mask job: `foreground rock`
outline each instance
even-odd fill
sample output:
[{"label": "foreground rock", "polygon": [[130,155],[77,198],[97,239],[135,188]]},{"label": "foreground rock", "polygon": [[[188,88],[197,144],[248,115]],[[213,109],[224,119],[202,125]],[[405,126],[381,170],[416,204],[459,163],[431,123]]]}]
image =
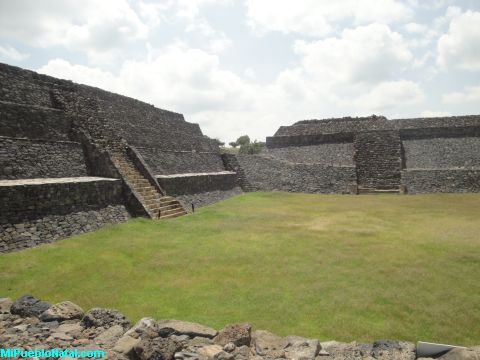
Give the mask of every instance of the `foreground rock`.
[{"label": "foreground rock", "polygon": [[[103,351],[106,359],[133,360],[338,360],[416,360],[415,345],[411,343],[393,340],[377,340],[373,344],[351,343],[342,343],[334,341],[320,342],[316,339],[309,339],[296,336],[281,337],[264,330],[251,331],[250,324],[229,324],[219,331],[203,325],[184,321],[170,320],[157,321],[148,317],[142,318],[133,327],[121,312],[112,309],[94,308],[85,313],[79,306],[71,302],[62,302],[52,306],[27,294],[14,302],[7,298],[0,298],[0,347],[4,348],[13,347],[26,349],[51,347]],[[438,358],[442,360],[480,360],[480,347],[469,349],[454,349]]]},{"label": "foreground rock", "polygon": [[11,313],[25,317],[28,316],[38,316],[48,309],[51,306],[47,302],[41,301],[37,299],[30,295],[24,295],[18,299],[12,304],[10,309]]},{"label": "foreground rock", "polygon": [[209,338],[213,338],[217,335],[217,331],[213,329],[206,326],[194,323],[184,321],[172,320],[159,320],[159,327],[164,328],[173,329],[175,334],[186,335],[193,337],[197,336]]},{"label": "foreground rock", "polygon": [[250,346],[251,338],[251,326],[248,324],[232,324],[224,327],[218,334],[213,341],[217,344],[224,346],[229,343],[233,343],[237,347],[244,346],[242,345]]},{"label": "foreground rock", "polygon": [[60,303],[59,303],[52,306],[46,310],[39,316],[41,320],[46,321],[60,321],[76,319],[81,319],[84,313],[81,307],[69,301],[65,301]]}]

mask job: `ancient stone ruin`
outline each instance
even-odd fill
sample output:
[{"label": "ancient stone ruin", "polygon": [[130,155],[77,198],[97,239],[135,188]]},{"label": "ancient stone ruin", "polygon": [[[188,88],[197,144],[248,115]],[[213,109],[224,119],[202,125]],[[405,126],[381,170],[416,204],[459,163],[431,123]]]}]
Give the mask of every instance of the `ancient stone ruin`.
[{"label": "ancient stone ruin", "polygon": [[181,114],[156,108],[143,102],[96,88],[59,79],[0,63],[0,252],[18,250],[124,221],[133,216],[164,219],[185,215],[192,205],[203,206],[246,191],[261,190],[276,190],[315,193],[383,193],[480,192],[480,116],[469,116],[442,118],[388,120],[382,116],[301,121],[291,126],[282,126],[273,137],[267,137],[267,149],[258,155],[222,154],[214,141],[203,135],[198,124],[187,123]]},{"label": "ancient stone ruin", "polygon": [[[69,301],[65,301],[52,305],[26,294],[14,302],[7,298],[0,299],[0,345],[5,349],[24,351],[63,349],[85,355],[89,354],[98,358],[126,360],[148,360],[152,359],[173,360],[271,360],[275,359],[296,360],[411,360],[418,358],[415,343],[393,340],[379,340],[372,343],[345,343],[292,336],[282,337],[265,330],[252,331],[250,324],[231,324],[218,331],[205,325],[177,320],[156,320],[149,317],[142,318],[134,326],[117,310],[101,308],[93,308],[86,312],[79,306]],[[480,346],[469,348],[449,348],[436,358],[444,360],[467,359],[480,359]]]},{"label": "ancient stone ruin", "polygon": [[122,222],[133,216],[165,219],[187,214],[192,202],[198,207],[242,192],[236,181],[236,173],[226,170],[218,147],[215,142],[203,135],[198,125],[186,122],[181,114],[163,110],[142,102],[95,88],[58,79],[0,63],[0,252],[16,250],[91,230],[110,224]]},{"label": "ancient stone ruin", "polygon": [[253,190],[277,190],[316,193],[395,193],[480,192],[480,115],[451,117],[389,120],[379,116],[300,121],[290,126],[281,126],[274,136],[267,138],[265,151],[257,155],[239,155],[234,159],[235,163],[231,168],[242,174],[244,182]]}]

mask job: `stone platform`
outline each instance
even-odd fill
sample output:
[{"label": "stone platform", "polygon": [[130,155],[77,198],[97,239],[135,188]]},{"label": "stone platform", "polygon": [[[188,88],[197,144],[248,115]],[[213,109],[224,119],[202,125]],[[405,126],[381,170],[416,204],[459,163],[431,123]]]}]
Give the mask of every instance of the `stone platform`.
[{"label": "stone platform", "polygon": [[118,223],[126,221],[130,216],[123,204],[121,180],[117,179],[98,177],[75,177],[71,178],[50,178],[34,179],[0,180],[0,252],[8,252],[22,249],[100,228],[105,225]]}]

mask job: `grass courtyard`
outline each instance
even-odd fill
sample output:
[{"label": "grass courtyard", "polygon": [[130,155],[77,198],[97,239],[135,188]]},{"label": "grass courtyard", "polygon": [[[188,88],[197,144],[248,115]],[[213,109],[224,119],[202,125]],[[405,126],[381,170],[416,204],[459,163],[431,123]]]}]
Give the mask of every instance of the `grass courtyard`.
[{"label": "grass courtyard", "polygon": [[132,220],[127,223],[20,252],[0,255],[0,297],[16,297],[28,293],[53,303],[68,299],[87,309],[100,306],[119,309],[133,322],[144,316],[181,319],[198,322],[217,328],[232,322],[249,322],[257,329],[266,329],[282,335],[292,334],[338,341],[370,341],[388,338],[414,341],[419,340],[467,345],[480,345],[480,194],[448,194],[409,196],[382,195],[376,196],[315,195],[259,192],[246,194],[197,210],[195,214],[167,221]]}]

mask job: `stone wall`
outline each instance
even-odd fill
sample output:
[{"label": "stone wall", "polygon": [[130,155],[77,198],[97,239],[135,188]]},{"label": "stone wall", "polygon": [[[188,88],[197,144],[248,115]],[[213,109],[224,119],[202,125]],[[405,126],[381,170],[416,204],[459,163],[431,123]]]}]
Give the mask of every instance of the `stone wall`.
[{"label": "stone wall", "polygon": [[21,138],[42,139],[57,141],[65,141],[69,140],[69,135],[73,118],[66,116],[65,112],[55,109],[11,103],[0,100],[0,136]]},{"label": "stone wall", "polygon": [[196,174],[187,174],[168,176],[156,176],[159,183],[169,196],[173,196],[193,194],[218,190],[223,191],[232,189],[237,186],[236,179],[236,173],[224,171],[225,172]]},{"label": "stone wall", "polygon": [[455,193],[476,192],[480,192],[480,169],[430,169],[426,170],[422,169],[408,169],[402,171],[402,184],[405,184],[408,194],[427,193]]},{"label": "stone wall", "polygon": [[353,158],[354,150],[353,143],[345,143],[328,143],[317,145],[295,147],[291,146],[290,147],[266,149],[265,153],[276,158],[296,163],[312,163],[325,165],[350,166],[354,166]]},{"label": "stone wall", "polygon": [[404,140],[403,144],[406,168],[431,169],[468,168],[480,168],[480,137],[466,137],[462,138],[435,138],[411,140]]},{"label": "stone wall", "polygon": [[399,187],[401,180],[401,169],[402,165],[400,136],[398,131],[372,131],[370,132],[360,132],[356,134],[354,143],[355,149],[355,160],[357,179],[357,184],[362,187],[369,188],[390,189]]},{"label": "stone wall", "polygon": [[266,139],[266,145],[268,149],[276,148],[280,148],[290,146],[305,146],[322,144],[331,143],[349,143],[353,142],[353,132],[340,132],[342,133],[313,134],[291,135],[268,137]]},{"label": "stone wall", "polygon": [[165,151],[158,148],[153,148],[137,147],[138,152],[141,154],[155,175],[179,174],[190,173],[217,172],[225,170],[223,164],[220,154],[216,152],[176,151]]},{"label": "stone wall", "polygon": [[342,193],[348,190],[349,185],[356,183],[355,167],[351,166],[327,166],[320,164],[298,164],[284,161],[263,155],[237,155],[238,162],[245,172],[248,181],[254,189],[261,190],[277,190],[295,192],[318,193]]},{"label": "stone wall", "polygon": [[82,147],[78,143],[70,142],[64,142],[0,137],[0,180],[11,179],[44,178],[73,177],[87,176],[87,171]]},{"label": "stone wall", "polygon": [[123,204],[121,180],[94,178],[73,178],[58,180],[50,179],[42,181],[38,179],[32,180],[0,181],[0,245],[0,252],[18,250],[99,228],[107,224],[119,223],[127,220],[129,215]]},{"label": "stone wall", "polygon": [[319,120],[305,120],[297,122],[290,126],[281,126],[275,134],[274,137],[281,136],[311,135],[333,133],[347,133],[356,132],[364,130],[383,130],[387,125],[387,118],[380,116],[372,116],[370,117],[358,117],[354,118],[350,117]]},{"label": "stone wall", "polygon": [[382,116],[359,117],[355,118],[350,117],[319,120],[305,120],[297,122],[290,126],[281,126],[273,137],[326,134],[384,130],[416,129],[435,128],[476,127],[480,126],[480,115],[468,115],[466,116],[437,117],[431,118],[422,118],[400,119],[389,120]]}]

